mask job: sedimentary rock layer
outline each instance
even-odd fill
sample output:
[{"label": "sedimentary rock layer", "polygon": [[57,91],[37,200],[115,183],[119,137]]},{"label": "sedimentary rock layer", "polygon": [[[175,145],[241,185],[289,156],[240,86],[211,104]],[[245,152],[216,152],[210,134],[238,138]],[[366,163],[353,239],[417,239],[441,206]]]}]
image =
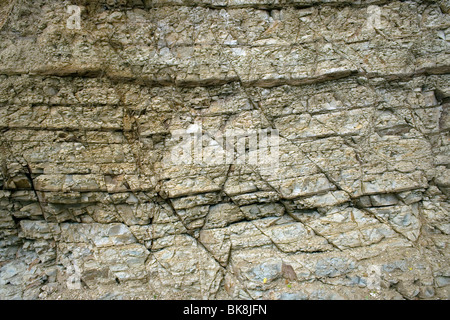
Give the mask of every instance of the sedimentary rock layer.
[{"label": "sedimentary rock layer", "polygon": [[[96,1],[10,0],[0,4],[0,298],[89,298],[306,299],[396,299],[448,299],[450,279],[449,158],[450,58],[449,51],[450,25],[448,1],[346,1],[342,0],[280,1],[259,0],[199,1]],[[213,153],[222,151],[217,137],[234,132],[278,132],[276,163],[251,162],[252,150],[243,148],[234,161],[211,161]],[[203,135],[201,153],[185,163],[175,161],[176,133],[198,131]],[[230,148],[238,149],[239,139]]]}]

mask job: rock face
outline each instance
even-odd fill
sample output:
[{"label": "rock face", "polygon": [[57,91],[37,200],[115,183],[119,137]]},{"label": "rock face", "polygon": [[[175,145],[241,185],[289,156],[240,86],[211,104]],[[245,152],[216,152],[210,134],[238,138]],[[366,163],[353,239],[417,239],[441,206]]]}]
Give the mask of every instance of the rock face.
[{"label": "rock face", "polygon": [[[77,0],[8,0],[0,3],[0,299],[90,298],[233,299],[450,299],[450,169],[450,86],[450,6],[448,1],[242,0]],[[250,148],[239,137],[231,142],[232,161],[216,161],[224,150],[218,139],[231,131],[245,134],[268,132],[277,133],[276,160],[263,155],[275,145]],[[192,158],[178,156],[178,132],[202,138]]]}]

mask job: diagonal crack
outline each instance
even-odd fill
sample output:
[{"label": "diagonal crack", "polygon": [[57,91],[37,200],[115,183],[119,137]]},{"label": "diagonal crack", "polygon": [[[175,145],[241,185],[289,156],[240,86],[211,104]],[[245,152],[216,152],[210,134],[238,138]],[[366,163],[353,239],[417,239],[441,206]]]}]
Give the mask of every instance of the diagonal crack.
[{"label": "diagonal crack", "polygon": [[[166,203],[171,209],[173,213],[179,220],[187,231],[188,236],[189,236],[196,241],[197,245],[204,249],[207,254],[215,261],[220,269],[223,270],[224,277],[227,271],[228,264],[231,260],[231,246],[227,261],[227,265],[225,266],[224,267],[207,246],[205,246],[199,238],[195,236],[194,232],[196,231],[194,230],[189,230],[184,223],[181,217],[176,210],[173,205],[170,199],[169,198],[165,199],[159,195],[160,199]],[[237,275],[235,275],[236,278],[240,283],[244,291],[251,297],[253,296],[248,292],[248,291],[246,287],[241,283],[241,281]]]}]

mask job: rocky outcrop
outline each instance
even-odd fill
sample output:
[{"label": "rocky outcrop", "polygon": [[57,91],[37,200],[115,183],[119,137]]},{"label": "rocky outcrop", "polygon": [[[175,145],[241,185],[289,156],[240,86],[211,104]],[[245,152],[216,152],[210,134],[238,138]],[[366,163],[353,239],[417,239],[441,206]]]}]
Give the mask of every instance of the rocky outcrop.
[{"label": "rocky outcrop", "polygon": [[[90,298],[221,299],[448,299],[450,285],[449,150],[450,63],[449,56],[450,22],[448,1],[242,0],[64,1],[42,0],[11,0],[0,3],[0,299]],[[276,163],[254,150],[234,139],[232,145],[233,161],[212,161],[222,150],[218,139],[229,131],[278,133]],[[183,162],[177,159],[177,132],[201,133],[201,153]],[[257,152],[259,162],[248,161]]]}]

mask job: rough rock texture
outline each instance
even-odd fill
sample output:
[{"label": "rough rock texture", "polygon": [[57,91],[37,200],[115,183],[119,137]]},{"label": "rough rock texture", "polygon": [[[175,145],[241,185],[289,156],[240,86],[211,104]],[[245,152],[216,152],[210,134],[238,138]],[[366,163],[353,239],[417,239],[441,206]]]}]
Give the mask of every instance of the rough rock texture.
[{"label": "rough rock texture", "polygon": [[[449,1],[303,0],[77,0],[1,0],[0,6],[0,299],[88,298],[117,299],[148,298],[251,299],[448,299],[450,286],[449,150],[450,106],[450,5]],[[173,130],[190,128],[200,122],[204,131],[276,129],[280,132],[279,165],[269,172],[249,163],[172,165],[167,160],[174,145]],[[68,28],[69,4],[81,8],[81,28]]]}]

